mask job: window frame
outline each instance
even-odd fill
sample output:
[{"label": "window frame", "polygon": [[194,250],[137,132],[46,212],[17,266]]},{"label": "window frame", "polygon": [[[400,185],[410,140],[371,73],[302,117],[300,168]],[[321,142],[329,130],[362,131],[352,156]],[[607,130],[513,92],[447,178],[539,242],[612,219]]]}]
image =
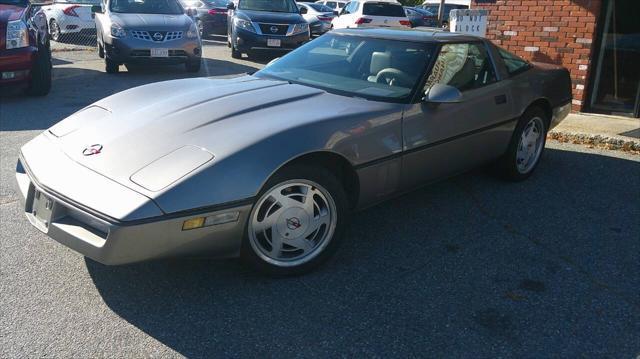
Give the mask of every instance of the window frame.
[{"label": "window frame", "polygon": [[[504,72],[508,78],[514,77],[531,69],[533,66],[530,62],[524,59],[517,55],[513,54],[507,50],[500,47],[494,44],[495,51],[498,58],[504,68]],[[525,62],[526,66],[520,68],[514,72],[510,72],[505,60],[501,55],[500,50],[504,51],[515,56]]]}]

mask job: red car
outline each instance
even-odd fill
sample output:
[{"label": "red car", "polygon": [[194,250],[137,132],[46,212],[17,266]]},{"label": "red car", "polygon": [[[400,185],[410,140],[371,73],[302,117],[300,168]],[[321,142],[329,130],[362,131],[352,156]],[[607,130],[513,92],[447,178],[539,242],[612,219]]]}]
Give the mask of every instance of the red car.
[{"label": "red car", "polygon": [[0,0],[0,93],[5,93],[8,86],[25,86],[28,94],[36,96],[43,96],[49,92],[51,85],[51,55],[45,14],[41,12],[39,6],[32,5],[28,0]]}]

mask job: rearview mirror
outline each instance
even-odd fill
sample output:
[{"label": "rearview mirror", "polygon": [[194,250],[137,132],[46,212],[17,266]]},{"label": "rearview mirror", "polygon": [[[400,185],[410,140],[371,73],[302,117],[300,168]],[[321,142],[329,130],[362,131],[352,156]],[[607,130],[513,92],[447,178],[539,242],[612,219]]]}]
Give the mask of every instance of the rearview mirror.
[{"label": "rearview mirror", "polygon": [[104,12],[102,10],[102,6],[100,5],[94,5],[92,6],[91,7],[91,12],[94,13],[100,13]]},{"label": "rearview mirror", "polygon": [[463,97],[462,93],[456,88],[452,86],[440,84],[435,84],[426,91],[424,96],[423,101],[431,103],[457,103],[462,101]]},{"label": "rearview mirror", "polygon": [[187,8],[185,12],[187,16],[193,17],[197,16],[197,10],[194,8]]},{"label": "rearview mirror", "polygon": [[227,5],[227,9],[230,10],[235,10],[235,4],[233,2],[229,2]]},{"label": "rearview mirror", "polygon": [[303,15],[308,13],[308,11],[306,7],[301,7],[299,10],[300,14],[302,14]]}]

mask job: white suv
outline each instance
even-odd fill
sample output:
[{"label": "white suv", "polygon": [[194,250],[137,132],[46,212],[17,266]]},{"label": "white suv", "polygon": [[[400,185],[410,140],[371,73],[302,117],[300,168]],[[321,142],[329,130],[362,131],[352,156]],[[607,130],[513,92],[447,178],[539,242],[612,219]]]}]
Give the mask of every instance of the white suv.
[{"label": "white suv", "polygon": [[399,27],[397,26],[411,27],[411,24],[402,5],[396,1],[366,0],[356,0],[348,3],[342,10],[338,16],[332,22],[332,28],[338,29],[345,28],[370,27]]}]

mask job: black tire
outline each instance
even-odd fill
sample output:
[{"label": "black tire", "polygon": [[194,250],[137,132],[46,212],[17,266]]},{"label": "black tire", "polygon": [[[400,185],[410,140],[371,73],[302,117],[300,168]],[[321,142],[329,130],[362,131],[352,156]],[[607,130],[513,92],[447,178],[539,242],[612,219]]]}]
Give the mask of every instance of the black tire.
[{"label": "black tire", "polygon": [[[285,167],[272,176],[267,182],[256,198],[253,208],[245,226],[241,257],[245,263],[262,273],[272,276],[280,277],[304,274],[315,268],[330,258],[338,248],[343,239],[343,235],[350,216],[347,196],[341,183],[330,171],[324,168],[305,165],[294,165]],[[314,182],[323,187],[335,203],[336,213],[336,225],[332,237],[327,238],[328,244],[311,259],[299,265],[293,266],[280,266],[267,262],[257,254],[249,239],[250,224],[259,203],[264,196],[277,186],[292,180],[306,180]]]},{"label": "black tire", "polygon": [[50,49],[47,47],[40,47],[38,53],[34,66],[31,73],[31,79],[26,93],[33,96],[45,96],[50,92],[52,81],[52,67]]},{"label": "black tire", "polygon": [[114,61],[107,56],[105,56],[105,71],[110,74],[115,74],[119,72],[119,66],[120,64]]},{"label": "black tire", "polygon": [[[543,154],[546,143],[546,137],[550,121],[547,117],[545,111],[538,107],[531,107],[520,117],[512,136],[510,143],[506,152],[495,164],[494,169],[497,174],[505,180],[514,181],[522,181],[530,177],[537,167]],[[523,132],[532,121],[537,118],[541,120],[543,129],[541,135],[541,148],[539,154],[530,168],[524,172],[518,169],[518,163],[517,154]]]},{"label": "black tire", "polygon": [[57,42],[61,40],[62,36],[60,28],[56,20],[55,19],[51,19],[49,23],[49,32],[51,40],[55,41]]},{"label": "black tire", "polygon": [[231,46],[231,57],[235,59],[239,59],[242,57],[242,53],[239,50],[238,51],[232,41]]},{"label": "black tire", "polygon": [[105,57],[104,48],[102,44],[98,41],[98,54],[99,58],[103,58]]},{"label": "black tire", "polygon": [[200,35],[200,36],[203,40],[204,38],[208,37],[208,29],[206,24],[201,21],[203,20],[197,19],[196,22],[196,26]]},{"label": "black tire", "polygon": [[201,67],[201,60],[199,59],[196,61],[189,61],[185,63],[185,67],[187,72],[192,73],[196,73],[200,71]]}]

